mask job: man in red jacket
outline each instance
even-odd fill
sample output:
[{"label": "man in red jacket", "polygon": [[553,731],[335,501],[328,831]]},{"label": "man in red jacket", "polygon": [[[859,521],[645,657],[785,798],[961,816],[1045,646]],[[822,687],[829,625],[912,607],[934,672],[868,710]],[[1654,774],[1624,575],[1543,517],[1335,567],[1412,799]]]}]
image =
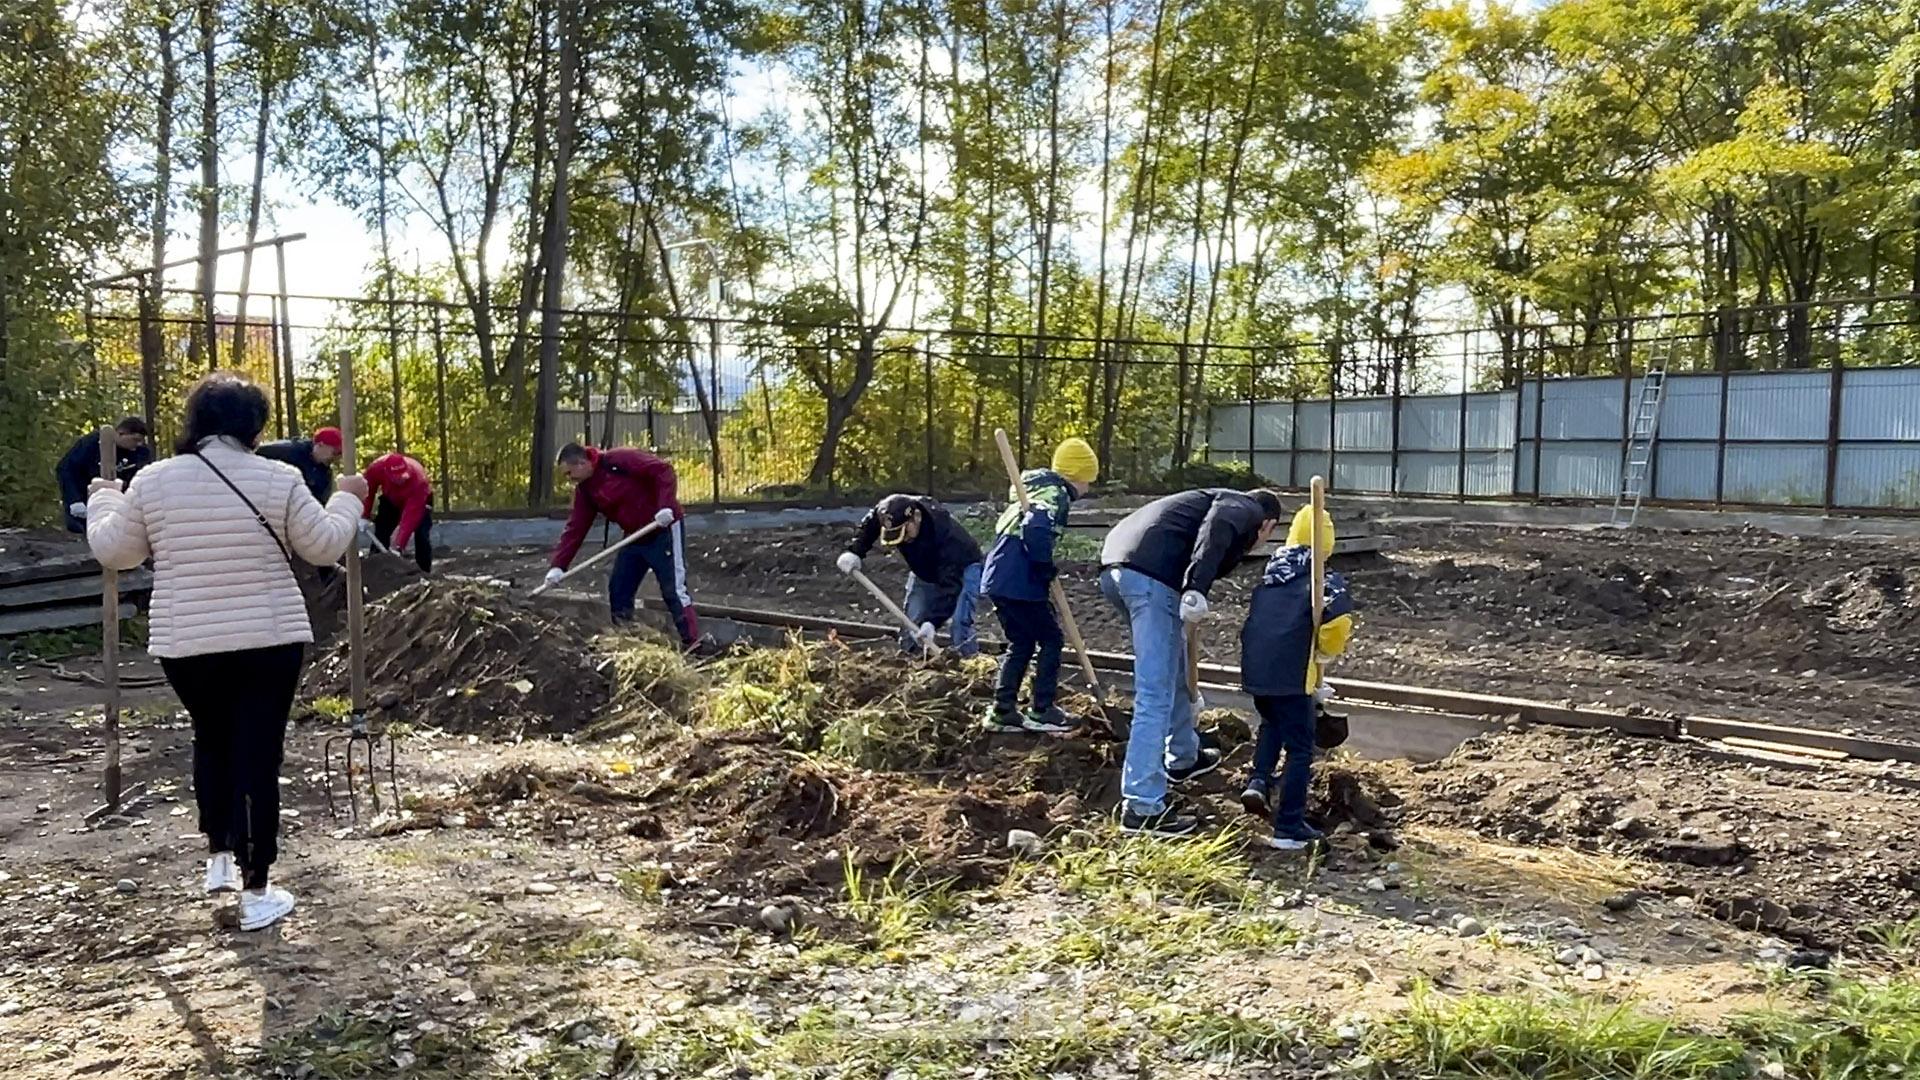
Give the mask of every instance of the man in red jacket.
[{"label": "man in red jacket", "polygon": [[683,511],[677,501],[677,478],[671,464],[649,452],[628,448],[601,450],[571,442],[558,453],[559,468],[576,484],[572,511],[552,558],[546,581],[555,583],[573,561],[597,515],[603,515],[628,534],[657,521],[663,526],[653,535],[624,547],[616,557],[608,585],[612,619],[619,624],[634,618],[635,595],[648,570],[656,576],[664,603],[685,646],[692,647],[698,640],[697,618],[685,579]]},{"label": "man in red jacket", "polygon": [[[380,545],[397,554],[412,538],[415,543],[415,560],[422,573],[430,572],[433,552],[431,542],[432,512],[432,487],[424,467],[416,460],[398,453],[389,453],[372,460],[363,472],[369,491],[365,504],[367,516],[373,519],[374,536]],[[377,513],[374,500],[377,495],[379,500]]]}]

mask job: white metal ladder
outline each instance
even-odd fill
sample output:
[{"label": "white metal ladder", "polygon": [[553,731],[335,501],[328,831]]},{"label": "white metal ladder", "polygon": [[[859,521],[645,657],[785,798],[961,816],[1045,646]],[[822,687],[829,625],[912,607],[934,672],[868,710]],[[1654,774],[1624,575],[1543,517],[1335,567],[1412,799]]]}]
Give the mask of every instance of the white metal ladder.
[{"label": "white metal ladder", "polygon": [[1661,349],[1657,340],[1649,355],[1648,366],[1643,376],[1636,406],[1631,414],[1631,425],[1625,442],[1619,486],[1610,520],[1612,527],[1633,527],[1645,495],[1657,442],[1657,432],[1665,390],[1668,366],[1677,348],[1676,324],[1669,323],[1667,348]]}]

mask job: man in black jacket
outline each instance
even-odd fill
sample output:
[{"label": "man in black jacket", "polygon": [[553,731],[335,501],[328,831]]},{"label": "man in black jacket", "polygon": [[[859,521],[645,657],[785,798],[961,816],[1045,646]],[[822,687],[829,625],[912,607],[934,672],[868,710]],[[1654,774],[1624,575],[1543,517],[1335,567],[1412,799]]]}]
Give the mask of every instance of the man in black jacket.
[{"label": "man in black jacket", "polygon": [[256,448],[256,454],[295,466],[301,473],[305,483],[316,499],[324,505],[330,495],[333,483],[332,465],[343,451],[343,435],[337,427],[323,427],[316,430],[310,438],[296,438],[265,443]]},{"label": "man in black jacket", "polygon": [[1231,572],[1254,546],[1267,539],[1284,513],[1278,495],[1268,490],[1201,489],[1163,497],[1130,514],[1110,531],[1101,550],[1103,596],[1129,620],[1134,657],[1135,710],[1122,777],[1123,830],[1185,836],[1197,830],[1198,820],[1173,810],[1167,800],[1168,782],[1178,783],[1212,770],[1219,764],[1219,750],[1201,746],[1194,723],[1194,704],[1186,683],[1186,626],[1206,616],[1208,592],[1218,578]]},{"label": "man in black jacket", "polygon": [[[81,436],[56,466],[56,477],[60,491],[66,528],[72,533],[85,534],[88,492],[91,481],[100,477],[100,439],[95,432]],[[128,416],[119,421],[115,429],[116,477],[124,487],[139,469],[152,462],[153,454],[148,442],[150,429],[141,417]]]},{"label": "man in black jacket", "polygon": [[[914,625],[938,628],[950,620],[953,649],[962,656],[976,655],[979,648],[973,620],[981,585],[983,557],[979,543],[932,497],[896,493],[882,499],[862,518],[857,535],[835,563],[844,574],[858,570],[876,542],[898,552],[910,570],[903,608]],[[901,648],[911,650],[921,646],[924,641],[902,630]]]}]

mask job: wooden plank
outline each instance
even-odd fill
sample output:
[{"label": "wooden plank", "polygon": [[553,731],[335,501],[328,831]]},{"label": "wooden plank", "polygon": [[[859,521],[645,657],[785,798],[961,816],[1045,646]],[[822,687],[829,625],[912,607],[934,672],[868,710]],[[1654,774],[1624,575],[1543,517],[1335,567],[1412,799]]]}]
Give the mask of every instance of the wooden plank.
[{"label": "wooden plank", "polygon": [[[27,633],[95,625],[101,621],[101,606],[95,602],[76,605],[16,612],[0,615],[0,637]],[[131,603],[122,603],[119,609],[119,618],[123,620],[133,617],[137,610]]]},{"label": "wooden plank", "polygon": [[1819,730],[1698,716],[1686,716],[1681,722],[1684,732],[1694,737],[1724,741],[1743,739],[1800,748],[1834,752],[1865,760],[1920,763],[1920,745],[1898,741],[1858,737]]},{"label": "wooden plank", "polygon": [[[101,575],[86,576],[12,586],[0,586],[0,609],[17,609],[46,606],[100,595],[103,585]],[[121,596],[151,591],[151,573],[145,570],[134,570],[118,575]]]},{"label": "wooden plank", "polygon": [[1718,741],[1728,746],[1775,755],[1788,755],[1805,758],[1813,758],[1830,761],[1847,760],[1850,756],[1842,752],[1815,747],[1798,746],[1742,737],[1728,737]]},{"label": "wooden plank", "polygon": [[1332,677],[1329,681],[1339,696],[1382,704],[1410,706],[1470,715],[1514,715],[1528,722],[1584,728],[1599,728],[1652,737],[1677,738],[1682,733],[1679,721],[1668,718],[1632,715],[1604,710],[1581,709],[1528,699],[1421,688]]},{"label": "wooden plank", "polygon": [[72,554],[55,556],[28,563],[0,565],[0,586],[29,583],[76,577],[97,577],[101,572],[101,567],[82,546]]}]

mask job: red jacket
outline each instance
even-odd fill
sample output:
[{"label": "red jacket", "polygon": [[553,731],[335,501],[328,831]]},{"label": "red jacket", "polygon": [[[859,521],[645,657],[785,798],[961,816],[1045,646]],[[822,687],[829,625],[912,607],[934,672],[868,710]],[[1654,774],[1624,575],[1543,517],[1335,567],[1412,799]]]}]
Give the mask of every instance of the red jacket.
[{"label": "red jacket", "polygon": [[552,566],[565,570],[570,565],[582,545],[597,515],[603,515],[628,534],[650,523],[661,508],[671,509],[677,522],[685,516],[677,500],[677,477],[670,463],[648,452],[624,447],[603,451],[590,447],[586,449],[596,468],[589,478],[577,484],[571,513],[552,558]]},{"label": "red jacket", "polygon": [[423,466],[415,459],[396,453],[388,453],[370,462],[361,474],[369,486],[369,496],[365,503],[365,516],[372,517],[374,497],[383,495],[400,508],[401,515],[391,543],[394,549],[404,548],[426,513],[432,493],[431,483]]}]

